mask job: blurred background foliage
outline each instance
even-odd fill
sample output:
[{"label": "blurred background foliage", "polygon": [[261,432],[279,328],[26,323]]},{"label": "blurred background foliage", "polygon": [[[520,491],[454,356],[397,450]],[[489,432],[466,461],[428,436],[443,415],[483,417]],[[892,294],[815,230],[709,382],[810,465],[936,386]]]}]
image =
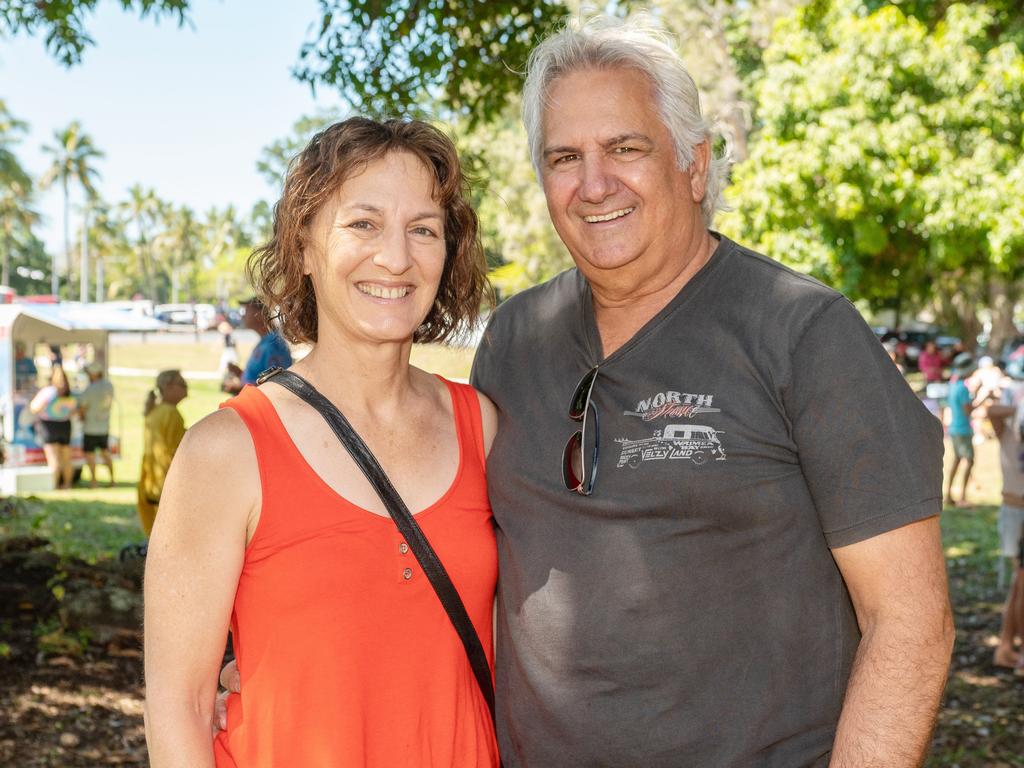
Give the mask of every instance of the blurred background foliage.
[{"label": "blurred background foliage", "polygon": [[[728,198],[734,210],[715,223],[721,231],[845,292],[869,312],[894,309],[897,321],[925,314],[952,332],[972,339],[987,321],[994,342],[1011,335],[1024,277],[1024,10],[1013,0],[960,3],[920,0],[651,0],[604,3],[602,9],[617,14],[649,13],[674,37],[704,95],[704,110],[718,120],[722,149],[736,160]],[[550,225],[519,120],[521,76],[531,45],[580,9],[579,3],[536,0],[466,3],[449,0],[322,0],[310,37],[297,53],[293,75],[313,88],[338,90],[357,113],[425,116],[447,126],[459,145],[471,174],[494,281],[503,297],[544,280],[572,263]],[[228,206],[198,212],[169,204],[141,183],[122,200],[90,199],[84,210],[69,211],[66,239],[72,267],[62,290],[70,297],[83,240],[104,268],[102,295],[110,299],[138,295],[158,301],[236,299],[246,292],[241,267],[249,250],[267,236],[272,219],[269,199],[247,212]],[[81,186],[87,193],[108,148],[96,148],[51,179],[30,179],[16,159],[24,125],[0,100],[0,246],[6,281],[22,292],[43,291],[49,258],[37,236],[33,194],[43,181]],[[55,58],[73,66],[92,44],[86,29],[96,0],[42,3],[0,0],[0,35],[38,35]],[[323,112],[297,118],[291,133],[268,145],[255,161],[260,174],[278,188],[290,161],[314,132],[345,115]],[[119,0],[126,12],[189,22],[187,0]],[[54,163],[91,145],[85,127],[73,124],[53,138]]]}]

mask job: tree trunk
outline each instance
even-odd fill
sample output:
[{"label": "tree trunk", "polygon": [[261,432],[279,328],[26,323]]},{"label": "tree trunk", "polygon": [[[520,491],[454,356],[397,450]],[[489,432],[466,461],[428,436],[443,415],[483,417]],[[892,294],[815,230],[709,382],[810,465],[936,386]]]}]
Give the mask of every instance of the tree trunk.
[{"label": "tree trunk", "polygon": [[1003,346],[1017,335],[1017,329],[1013,321],[1015,307],[1020,295],[1019,286],[997,277],[992,279],[989,283],[989,306],[991,314],[991,325],[989,349],[989,354],[998,362],[1003,350]]},{"label": "tree trunk", "polygon": [[96,303],[100,303],[105,301],[104,266],[104,260],[102,255],[98,255],[96,261],[96,275],[95,298]]},{"label": "tree trunk", "polygon": [[[63,219],[64,252],[66,260],[70,261],[69,226],[69,200],[68,177],[65,173],[62,177],[63,200],[64,204]],[[57,255],[53,254],[51,262],[51,292],[59,303],[59,287],[58,264]]]},{"label": "tree trunk", "polygon": [[5,233],[3,240],[3,246],[2,275],[0,275],[0,281],[5,286],[10,286],[10,271],[12,246],[11,237]]},{"label": "tree trunk", "polygon": [[89,240],[88,236],[89,216],[89,208],[87,203],[83,210],[83,218],[80,269],[80,302],[84,304],[88,302],[89,274]]}]

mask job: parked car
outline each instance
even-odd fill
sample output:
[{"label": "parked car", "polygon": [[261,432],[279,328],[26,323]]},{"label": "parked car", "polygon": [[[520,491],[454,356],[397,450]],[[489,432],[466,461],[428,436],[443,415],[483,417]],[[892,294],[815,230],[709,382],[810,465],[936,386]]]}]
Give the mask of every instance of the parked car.
[{"label": "parked car", "polygon": [[943,358],[944,365],[950,365],[953,358],[963,350],[962,341],[959,337],[944,335],[936,336],[934,340],[940,353]]},{"label": "parked car", "polygon": [[156,318],[169,324],[190,325],[196,327],[200,330],[207,330],[215,326],[217,313],[215,307],[209,304],[176,303],[178,304],[165,304],[157,305],[154,309]]},{"label": "parked car", "polygon": [[926,341],[935,339],[935,335],[932,331],[916,330],[887,330],[880,337],[880,341],[884,344],[892,340],[896,341],[896,362],[911,368],[917,368],[917,359]]}]

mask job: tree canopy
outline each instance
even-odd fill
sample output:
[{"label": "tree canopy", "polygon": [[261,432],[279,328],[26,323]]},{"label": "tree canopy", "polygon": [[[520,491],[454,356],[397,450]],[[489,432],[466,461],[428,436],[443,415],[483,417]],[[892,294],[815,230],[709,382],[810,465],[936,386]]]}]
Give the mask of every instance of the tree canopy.
[{"label": "tree canopy", "polygon": [[323,85],[337,89],[348,101],[364,112],[381,115],[410,114],[428,99],[475,122],[488,120],[503,111],[509,95],[519,91],[521,74],[532,47],[569,12],[564,3],[539,0],[494,0],[484,3],[453,0],[320,0],[322,16],[316,37],[302,47],[295,77],[314,86]]},{"label": "tree canopy", "polygon": [[[732,196],[738,210],[729,226],[760,248],[877,307],[901,298],[920,305],[935,299],[952,302],[954,292],[987,302],[988,297],[967,290],[975,280],[983,293],[993,278],[1007,284],[1019,279],[1024,246],[1022,132],[1024,128],[1024,54],[1014,42],[991,44],[996,13],[984,4],[951,4],[941,22],[930,27],[891,5],[869,14],[859,13],[851,0],[835,0],[824,14],[812,7],[781,22],[766,53],[764,75],[757,89],[759,123],[748,161],[735,169]],[[808,13],[819,13],[809,24]]]},{"label": "tree canopy", "polygon": [[[67,0],[42,2],[38,0],[0,0],[0,37],[24,33],[31,35],[42,34],[47,51],[67,67],[80,62],[85,49],[95,44],[86,27],[88,18],[94,13],[99,0]],[[141,18],[151,17],[157,19],[168,17],[176,19],[180,27],[188,21],[189,0],[117,0],[124,10],[137,13]]]}]

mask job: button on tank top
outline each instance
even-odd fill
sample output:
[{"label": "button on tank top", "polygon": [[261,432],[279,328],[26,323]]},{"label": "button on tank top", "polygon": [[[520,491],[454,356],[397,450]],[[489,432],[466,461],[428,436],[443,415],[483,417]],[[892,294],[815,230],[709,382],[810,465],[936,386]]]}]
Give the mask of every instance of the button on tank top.
[{"label": "button on tank top", "polygon": [[[392,768],[409,766],[469,768],[499,765],[491,718],[462,645],[444,609],[392,520],[356,506],[339,495],[310,467],[289,436],[270,400],[256,388],[248,387],[224,405],[237,411],[252,436],[261,476],[262,506],[258,526],[247,548],[232,613],[233,640],[241,679],[241,694],[229,696],[227,728],[216,737],[214,745],[217,767]],[[486,487],[484,447],[478,398],[472,387],[445,381],[453,402],[460,457],[456,477],[442,498],[415,516],[452,579],[475,626],[493,669],[492,608],[497,572],[495,536]]]}]

